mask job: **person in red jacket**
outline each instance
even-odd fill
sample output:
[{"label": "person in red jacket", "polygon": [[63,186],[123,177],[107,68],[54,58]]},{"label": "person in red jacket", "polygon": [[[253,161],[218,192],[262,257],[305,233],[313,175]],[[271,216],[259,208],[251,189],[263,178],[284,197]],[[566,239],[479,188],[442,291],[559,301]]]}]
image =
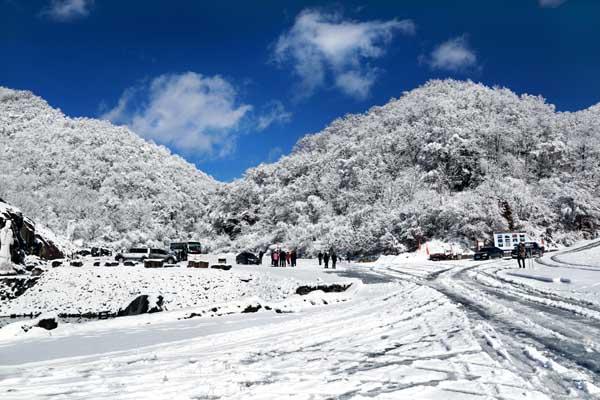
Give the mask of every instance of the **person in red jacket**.
[{"label": "person in red jacket", "polygon": [[279,250],[276,250],[272,252],[272,256],[273,266],[276,267],[278,266],[279,254]]}]

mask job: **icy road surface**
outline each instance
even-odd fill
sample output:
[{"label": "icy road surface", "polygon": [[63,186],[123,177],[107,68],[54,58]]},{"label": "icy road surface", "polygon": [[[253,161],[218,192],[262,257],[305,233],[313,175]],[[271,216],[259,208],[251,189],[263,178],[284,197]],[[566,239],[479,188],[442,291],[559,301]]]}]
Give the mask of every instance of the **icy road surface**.
[{"label": "icy road surface", "polygon": [[[288,308],[292,312],[279,314],[262,310],[256,313],[179,320],[176,311],[58,328],[55,333],[0,341],[0,399],[167,399],[282,399],[549,399],[598,398],[597,380],[600,369],[600,304],[579,300],[575,293],[566,293],[564,284],[508,276],[516,262],[507,260],[478,263],[471,261],[436,263],[415,259],[386,258],[374,264],[346,267],[337,273],[343,278],[357,280],[351,295],[341,299],[338,294],[319,294],[328,303]],[[538,265],[531,275],[550,274],[556,268],[570,268],[567,254]],[[596,272],[587,270],[585,277],[571,276],[574,283]],[[589,290],[583,295],[592,298],[592,285],[581,285]],[[313,268],[315,279],[326,272]],[[294,295],[283,302],[298,302]]]}]

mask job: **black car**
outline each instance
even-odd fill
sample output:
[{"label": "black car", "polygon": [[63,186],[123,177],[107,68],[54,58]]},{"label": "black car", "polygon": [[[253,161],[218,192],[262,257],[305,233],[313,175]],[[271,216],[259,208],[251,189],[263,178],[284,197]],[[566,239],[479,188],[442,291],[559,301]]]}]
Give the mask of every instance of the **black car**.
[{"label": "black car", "polygon": [[[526,254],[526,258],[540,257],[543,256],[545,249],[536,242],[524,242],[525,246]],[[518,258],[518,245],[515,245],[511,253],[512,258]]]},{"label": "black car", "polygon": [[477,251],[474,255],[474,260],[485,260],[498,258],[502,258],[504,255],[504,251],[501,249],[497,247],[484,247]]},{"label": "black car", "polygon": [[112,251],[109,249],[102,247],[92,247],[91,250],[91,256],[94,257],[112,256]]},{"label": "black car", "polygon": [[236,256],[236,262],[237,264],[246,265],[259,265],[259,258],[251,252],[245,251],[243,252],[242,252]]}]

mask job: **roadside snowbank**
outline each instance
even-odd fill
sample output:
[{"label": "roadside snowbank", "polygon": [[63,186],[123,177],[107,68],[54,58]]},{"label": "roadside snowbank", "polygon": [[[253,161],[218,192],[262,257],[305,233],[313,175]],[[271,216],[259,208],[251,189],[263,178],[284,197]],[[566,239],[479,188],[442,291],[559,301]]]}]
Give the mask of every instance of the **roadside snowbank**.
[{"label": "roadside snowbank", "polygon": [[536,275],[527,273],[519,272],[506,272],[506,275],[535,280],[543,282],[556,283],[560,283],[569,284],[573,281],[569,278],[558,276],[552,276]]},{"label": "roadside snowbank", "polygon": [[147,269],[139,265],[131,267],[62,267],[50,269],[42,275],[36,285],[14,300],[0,302],[0,315],[39,313],[53,312],[76,315],[105,312],[114,313],[128,304],[139,295],[163,296],[165,309],[174,310],[229,302],[245,298],[257,297],[269,302],[278,302],[294,294],[299,286],[323,283],[343,283],[351,280],[325,273],[311,260],[303,260],[298,268],[273,268],[261,266],[235,266],[229,271],[206,269],[180,268]]}]

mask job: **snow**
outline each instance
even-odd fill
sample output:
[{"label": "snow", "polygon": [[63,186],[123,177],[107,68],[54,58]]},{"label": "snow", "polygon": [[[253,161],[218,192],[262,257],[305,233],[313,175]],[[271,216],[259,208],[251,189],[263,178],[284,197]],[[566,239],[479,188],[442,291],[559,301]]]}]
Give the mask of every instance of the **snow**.
[{"label": "snow", "polygon": [[[174,319],[178,311],[101,321],[59,328],[52,335],[0,342],[0,350],[5,356],[0,372],[0,391],[4,399],[23,398],[34,399],[61,395],[70,399],[185,398],[296,398],[301,399],[350,398],[371,398],[460,399],[490,396],[508,398],[545,399],[549,397],[530,387],[529,383],[483,351],[474,334],[466,314],[455,304],[435,290],[409,282],[357,285],[347,301],[295,310],[291,313],[278,314],[266,310],[244,316],[237,314],[212,318]],[[314,279],[331,279],[325,271],[315,268],[310,271]],[[312,294],[329,300],[343,294]],[[294,273],[288,269],[277,273]]]},{"label": "snow", "polygon": [[[543,292],[574,300],[592,303],[600,306],[600,261],[598,261],[599,241],[583,242],[579,245],[558,253],[548,253],[543,257],[535,262],[529,262],[527,269],[520,269],[514,268],[517,261],[506,262],[504,267],[498,270],[498,276],[507,282],[519,283]],[[587,312],[589,316],[593,314]]]},{"label": "snow", "polygon": [[553,276],[555,275],[550,276],[534,275],[530,273],[514,272],[506,272],[506,276],[507,275],[523,278],[536,280],[544,282],[555,283],[563,283],[567,284],[571,283],[571,279],[559,276]]},{"label": "snow", "polygon": [[[470,260],[431,262],[422,254],[386,255],[371,263],[355,264],[342,263],[337,271],[320,269],[314,260],[301,259],[297,269],[234,265],[230,271],[180,268],[146,269],[139,267],[106,267],[56,268],[45,273],[49,281],[40,282],[40,309],[62,309],[56,305],[64,301],[64,309],[97,309],[99,302],[89,289],[105,290],[111,308],[132,295],[125,287],[165,296],[169,311],[75,324],[62,321],[56,329],[49,331],[30,330],[21,334],[17,328],[22,322],[0,329],[0,393],[3,399],[38,399],[54,396],[72,399],[191,398],[264,399],[275,398],[319,399],[340,398],[367,399],[477,399],[484,398],[529,399],[596,398],[600,393],[594,366],[600,359],[600,306],[573,299],[589,296],[597,270],[559,263],[567,253],[549,254],[531,269],[518,270],[514,259],[475,262]],[[346,291],[328,294],[318,289],[303,296],[294,293],[298,285],[314,286],[337,283],[351,284]],[[209,299],[199,299],[193,285],[210,284]],[[9,306],[27,310],[35,302],[16,299]],[[530,278],[567,276],[572,283]],[[60,286],[74,299],[49,294]],[[596,248],[580,246],[582,253]],[[252,313],[241,312],[251,305]],[[93,279],[97,272],[105,279]]]},{"label": "snow", "polygon": [[[64,314],[78,314],[108,312],[113,313],[124,307],[139,295],[162,295],[166,309],[173,310],[230,302],[244,298],[258,297],[266,301],[278,301],[290,296],[300,286],[315,283],[313,277],[316,267],[314,260],[298,260],[298,268],[274,268],[266,266],[254,266],[234,265],[231,271],[225,271],[213,269],[187,268],[184,262],[177,268],[147,269],[141,263],[135,266],[103,267],[93,267],[94,260],[87,259],[83,267],[61,267],[53,268],[44,273],[34,287],[13,301],[0,301],[0,315],[58,312]],[[324,274],[318,278],[322,282],[344,282],[349,280],[330,275]],[[234,259],[231,254],[210,256],[211,266],[219,258]]]}]

